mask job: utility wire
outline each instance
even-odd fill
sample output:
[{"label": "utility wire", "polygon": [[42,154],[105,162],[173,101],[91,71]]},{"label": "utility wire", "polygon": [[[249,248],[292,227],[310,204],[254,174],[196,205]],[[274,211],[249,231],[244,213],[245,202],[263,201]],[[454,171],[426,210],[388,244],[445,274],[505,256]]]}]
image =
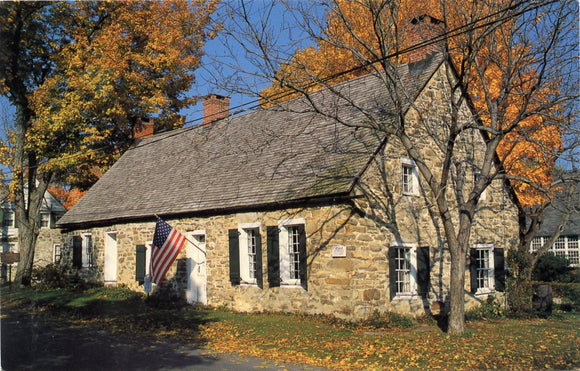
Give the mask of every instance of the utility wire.
[{"label": "utility wire", "polygon": [[[556,0],[552,0],[541,2],[535,5],[490,21],[485,23],[479,23],[505,13],[512,11],[529,2],[524,0],[486,16],[438,35],[438,36],[403,49],[385,56],[346,70],[341,71],[306,85],[302,89],[307,89],[357,71],[392,58],[403,55],[415,50],[434,44],[441,42],[448,38],[456,37],[474,30],[498,23],[502,23],[531,11],[536,10],[544,6],[559,2]],[[206,118],[228,113],[229,117],[262,107],[258,99],[226,109],[208,116],[204,116],[184,122],[186,124],[201,121]],[[197,128],[201,125],[194,125],[177,130],[169,135],[166,135],[154,141],[148,141],[145,145],[153,144],[158,141],[172,137]],[[73,158],[108,149],[114,148],[114,145],[106,145],[101,147],[64,156],[64,158]],[[300,92],[295,90],[291,90],[274,94],[268,98],[274,100],[279,100]],[[33,167],[37,168],[48,161],[47,160]],[[234,114],[229,114],[233,110]]]}]

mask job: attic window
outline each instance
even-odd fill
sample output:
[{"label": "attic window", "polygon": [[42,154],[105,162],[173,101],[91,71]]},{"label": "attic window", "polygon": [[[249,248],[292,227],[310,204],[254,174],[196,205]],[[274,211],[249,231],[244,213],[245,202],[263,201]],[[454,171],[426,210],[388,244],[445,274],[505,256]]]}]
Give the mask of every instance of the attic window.
[{"label": "attic window", "polygon": [[401,167],[402,174],[401,179],[401,190],[404,195],[419,195],[418,188],[418,173],[417,168],[414,162],[410,159],[405,158],[401,160],[402,169]]}]

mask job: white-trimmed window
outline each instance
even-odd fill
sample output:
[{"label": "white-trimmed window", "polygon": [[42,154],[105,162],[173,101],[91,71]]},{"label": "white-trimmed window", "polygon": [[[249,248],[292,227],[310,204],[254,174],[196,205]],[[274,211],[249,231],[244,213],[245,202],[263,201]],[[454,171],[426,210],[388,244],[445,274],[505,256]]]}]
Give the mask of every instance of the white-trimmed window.
[{"label": "white-trimmed window", "polygon": [[429,246],[419,246],[415,243],[393,243],[389,248],[388,254],[389,264],[389,278],[390,294],[391,300],[397,300],[412,299],[419,296],[426,298],[428,296],[430,285],[430,250]]},{"label": "white-trimmed window", "polygon": [[416,244],[393,244],[389,250],[389,258],[391,289],[391,297],[398,298],[413,296],[417,293],[417,286],[416,282],[417,272]]},{"label": "white-trimmed window", "polygon": [[486,291],[491,291],[494,289],[493,260],[492,247],[474,247],[475,257],[475,266],[477,286],[477,292]]},{"label": "white-trimmed window", "polygon": [[401,188],[402,194],[407,195],[419,195],[419,182],[418,171],[416,166],[413,160],[406,158],[401,158]]},{"label": "white-trimmed window", "polygon": [[[558,256],[565,257],[569,262],[571,267],[576,267],[580,266],[580,252],[579,235],[571,235],[569,236],[561,236],[555,241],[554,245],[548,250]],[[539,249],[548,241],[549,237],[539,236],[533,239],[531,243],[531,252],[536,251]]]},{"label": "white-trimmed window", "polygon": [[[473,182],[475,188],[475,185],[481,176],[481,172],[478,170],[474,170],[473,175]],[[485,201],[487,198],[487,189],[484,189],[480,195],[479,200],[480,201]]]},{"label": "white-trimmed window", "polygon": [[471,292],[476,295],[487,294],[497,291],[504,291],[505,283],[504,249],[495,247],[493,244],[475,244],[470,250],[470,274]]},{"label": "white-trimmed window", "polygon": [[240,224],[238,231],[239,231],[239,250],[240,272],[241,283],[248,284],[257,284],[257,276],[262,273],[258,271],[258,251],[261,254],[259,223],[246,223],[244,224]]},{"label": "white-trimmed window", "polygon": [[42,228],[50,228],[50,213],[46,212],[41,212],[40,217],[41,215],[41,219],[40,226]]},{"label": "white-trimmed window", "polygon": [[238,229],[233,229],[229,230],[230,273],[230,280],[233,285],[255,285],[262,286],[262,257],[260,227],[260,223],[243,223],[238,226]]},{"label": "white-trimmed window", "polygon": [[291,219],[289,220],[281,221],[278,226],[279,228],[279,248],[280,270],[280,281],[281,285],[293,285],[297,286],[302,284],[301,279],[305,273],[306,266],[303,262],[306,252],[304,226],[305,222],[304,219]]},{"label": "white-trimmed window", "polygon": [[267,226],[267,260],[268,282],[270,287],[301,287],[307,290],[307,241],[305,229],[305,218],[296,218],[279,221],[277,226]]},{"label": "white-trimmed window", "polygon": [[62,251],[61,244],[59,243],[57,244],[53,244],[53,263],[56,264],[60,264],[62,255]]},{"label": "white-trimmed window", "polygon": [[94,257],[95,259],[94,253],[92,237],[91,233],[87,233],[82,235],[82,268],[88,268],[94,266]]}]

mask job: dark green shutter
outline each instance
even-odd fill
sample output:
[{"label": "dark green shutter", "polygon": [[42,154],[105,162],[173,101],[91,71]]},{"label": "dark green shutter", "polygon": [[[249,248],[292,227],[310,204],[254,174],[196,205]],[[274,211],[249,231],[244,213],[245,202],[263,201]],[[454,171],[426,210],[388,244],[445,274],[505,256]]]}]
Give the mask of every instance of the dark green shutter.
[{"label": "dark green shutter", "polygon": [[397,247],[390,247],[388,251],[389,277],[390,299],[393,300],[397,294],[396,275],[396,265]]},{"label": "dark green shutter", "polygon": [[299,271],[300,283],[303,288],[307,291],[307,271],[308,267],[307,264],[307,260],[308,256],[307,255],[306,240],[305,225],[298,225],[297,228],[299,236]]},{"label": "dark green shutter", "polygon": [[50,213],[49,216],[49,227],[50,229],[54,229],[55,228],[56,216],[54,213]]},{"label": "dark green shutter", "polygon": [[14,228],[18,228],[19,226],[19,224],[18,219],[17,219],[15,210],[11,210],[13,214],[14,224]]},{"label": "dark green shutter", "polygon": [[135,279],[140,285],[144,283],[146,264],[146,245],[136,245],[136,262]]},{"label": "dark green shutter", "polygon": [[260,230],[256,228],[256,271],[255,273],[256,277],[256,281],[259,288],[263,288],[262,256],[262,247]]},{"label": "dark green shutter", "polygon": [[0,207],[0,228],[3,228],[4,226],[4,215],[5,213],[3,207]]},{"label": "dark green shutter", "polygon": [[478,288],[477,281],[477,259],[478,253],[477,249],[471,247],[470,252],[470,277],[471,293],[476,293]]},{"label": "dark green shutter", "polygon": [[239,285],[241,281],[240,270],[239,237],[239,230],[235,229],[228,230],[229,246],[229,256],[230,276],[230,280],[233,285]]},{"label": "dark green shutter", "polygon": [[79,236],[73,236],[73,267],[80,268],[82,268],[82,238]]},{"label": "dark green shutter", "polygon": [[494,248],[494,267],[495,289],[496,291],[505,292],[505,269],[504,248]]},{"label": "dark green shutter", "polygon": [[417,248],[417,276],[418,294],[422,296],[420,297],[427,298],[428,296],[430,280],[430,250],[428,246],[426,246]]},{"label": "dark green shutter", "polygon": [[269,287],[280,287],[280,271],[279,248],[279,230],[277,226],[267,226],[267,249],[268,277]]}]

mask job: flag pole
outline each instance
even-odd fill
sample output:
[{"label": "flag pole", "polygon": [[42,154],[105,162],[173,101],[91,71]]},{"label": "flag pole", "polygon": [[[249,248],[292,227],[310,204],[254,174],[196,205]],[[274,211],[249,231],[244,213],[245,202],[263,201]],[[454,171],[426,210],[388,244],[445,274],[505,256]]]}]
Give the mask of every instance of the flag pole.
[{"label": "flag pole", "polygon": [[[200,251],[206,256],[206,252],[202,249],[195,243],[192,241],[188,239],[186,235],[183,235],[185,239],[186,240],[190,243],[196,248]],[[153,214],[157,219],[161,219],[158,214]]]}]

